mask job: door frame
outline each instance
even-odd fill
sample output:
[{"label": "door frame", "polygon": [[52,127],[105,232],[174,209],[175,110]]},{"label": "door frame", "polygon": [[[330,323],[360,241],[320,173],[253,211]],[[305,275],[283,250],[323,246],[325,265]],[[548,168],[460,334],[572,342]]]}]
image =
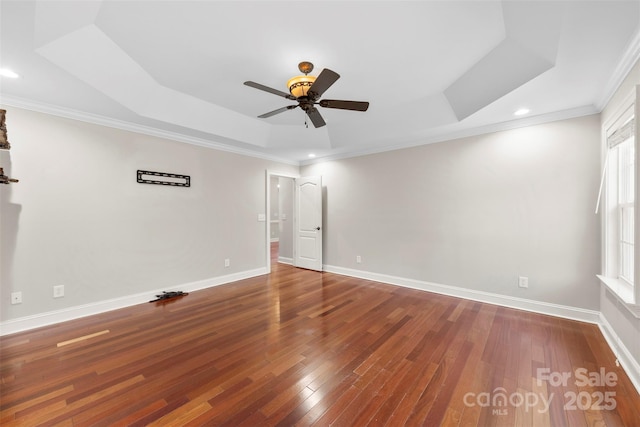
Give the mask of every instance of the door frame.
[{"label": "door frame", "polygon": [[274,171],[268,169],[266,170],[265,191],[265,208],[266,216],[265,239],[266,245],[265,249],[266,255],[266,266],[267,274],[271,273],[271,256],[270,252],[271,248],[271,207],[270,208],[271,192],[270,185],[272,177],[279,177],[295,179],[300,178],[300,174],[296,174]]}]

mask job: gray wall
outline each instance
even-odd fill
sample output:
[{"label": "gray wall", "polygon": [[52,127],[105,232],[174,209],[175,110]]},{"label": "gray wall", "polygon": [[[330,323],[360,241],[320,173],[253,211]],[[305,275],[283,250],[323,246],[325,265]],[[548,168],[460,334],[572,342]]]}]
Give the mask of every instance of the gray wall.
[{"label": "gray wall", "polygon": [[[593,310],[598,310],[600,251],[599,218],[593,213],[599,184],[600,122],[598,114],[585,117],[384,153],[309,165],[301,168],[301,176],[322,175],[326,189],[324,263],[331,266],[371,272],[533,300]],[[518,288],[518,276],[528,276],[529,289]],[[356,264],[356,255],[362,256],[362,264]]]},{"label": "gray wall", "polygon": [[[298,167],[196,146],[14,108],[7,107],[7,123],[11,152],[2,152],[1,162],[21,182],[0,188],[1,280],[1,320],[13,319],[160,289],[169,289],[183,284],[265,267],[266,247],[265,222],[257,221],[257,214],[265,213],[265,169],[276,169],[293,174],[298,173]],[[191,188],[140,184],[135,181],[138,169],[191,175]],[[10,291],[23,291],[23,304],[10,306]],[[65,285],[66,297],[52,299],[53,285]],[[224,267],[224,258],[232,260],[229,268]]]}]

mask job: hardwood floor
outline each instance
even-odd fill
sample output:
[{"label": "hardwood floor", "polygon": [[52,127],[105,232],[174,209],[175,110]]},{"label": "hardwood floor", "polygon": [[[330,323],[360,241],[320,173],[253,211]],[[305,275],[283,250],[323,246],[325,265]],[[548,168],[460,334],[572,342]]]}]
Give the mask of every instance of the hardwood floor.
[{"label": "hardwood floor", "polygon": [[[272,274],[200,291],[167,303],[150,303],[1,338],[1,426],[148,426],[257,426],[330,425],[343,426],[378,425],[401,426],[640,426],[640,397],[605,343],[598,326],[326,273],[303,270],[274,262]],[[608,384],[595,383],[602,375]],[[592,384],[582,384],[587,376]]]}]

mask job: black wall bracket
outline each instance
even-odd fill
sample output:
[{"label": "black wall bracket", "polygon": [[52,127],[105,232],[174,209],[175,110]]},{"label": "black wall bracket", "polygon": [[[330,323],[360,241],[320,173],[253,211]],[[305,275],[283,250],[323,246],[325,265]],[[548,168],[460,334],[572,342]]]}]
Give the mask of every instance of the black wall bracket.
[{"label": "black wall bracket", "polygon": [[190,176],[159,172],[139,170],[137,172],[137,183],[151,184],[186,187],[190,187]]}]

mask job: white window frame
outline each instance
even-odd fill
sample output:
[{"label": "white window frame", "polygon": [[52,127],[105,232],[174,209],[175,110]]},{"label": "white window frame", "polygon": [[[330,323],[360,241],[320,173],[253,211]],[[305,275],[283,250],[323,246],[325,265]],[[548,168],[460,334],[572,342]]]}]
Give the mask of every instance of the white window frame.
[{"label": "white window frame", "polygon": [[[620,214],[619,215],[620,219],[619,222],[620,232],[618,241],[619,247],[619,255],[618,259],[619,265],[619,279],[625,282],[632,287],[634,287],[634,276],[635,264],[634,259],[635,249],[634,240],[625,239],[624,226],[625,226],[624,219],[624,212],[627,208],[632,211],[632,215],[634,215],[635,205],[634,203],[622,203],[618,205]],[[630,247],[632,254],[630,261],[625,255],[625,247]],[[632,262],[631,265],[627,264],[624,260]],[[628,275],[626,274],[627,270],[631,270]],[[635,226],[635,222],[631,225]]]},{"label": "white window frame", "polygon": [[[632,265],[631,269],[633,277],[624,277],[623,254],[623,248],[625,244],[622,227],[624,210],[633,208],[634,225],[638,223],[638,210],[634,208],[637,197],[638,169],[638,139],[640,123],[640,100],[636,101],[636,90],[626,98],[617,112],[602,128],[604,171],[599,204],[602,208],[602,274],[597,276],[604,285],[618,297],[635,314],[640,315],[640,287],[638,269],[639,252],[637,245],[633,246]],[[635,120],[632,128],[626,127],[626,130],[631,130],[633,135],[634,153],[634,168],[632,181],[633,203],[619,203],[620,193],[618,154],[619,145],[610,149],[610,141],[617,131],[621,130],[631,117]],[[634,227],[632,241],[638,241],[638,227]],[[617,157],[611,159],[612,154]]]}]

